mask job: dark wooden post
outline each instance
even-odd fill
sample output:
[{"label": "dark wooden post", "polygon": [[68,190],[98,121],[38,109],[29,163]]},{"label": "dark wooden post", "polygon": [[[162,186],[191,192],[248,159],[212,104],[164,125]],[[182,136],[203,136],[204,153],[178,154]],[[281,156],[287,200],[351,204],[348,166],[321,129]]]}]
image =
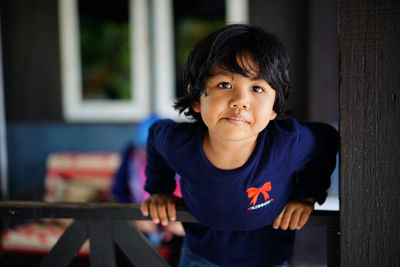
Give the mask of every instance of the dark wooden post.
[{"label": "dark wooden post", "polygon": [[341,236],[341,266],[400,266],[400,211],[400,94],[400,1],[396,0],[367,1],[363,0],[339,0],[339,77],[341,154],[340,164]]}]

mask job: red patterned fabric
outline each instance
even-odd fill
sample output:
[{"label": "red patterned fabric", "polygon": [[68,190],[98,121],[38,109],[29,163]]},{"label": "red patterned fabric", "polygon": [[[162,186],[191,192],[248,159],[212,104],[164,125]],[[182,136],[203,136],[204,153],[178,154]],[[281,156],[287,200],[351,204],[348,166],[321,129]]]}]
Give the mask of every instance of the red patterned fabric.
[{"label": "red patterned fabric", "polygon": [[[120,157],[118,153],[85,153],[87,152],[75,153],[62,152],[52,154],[47,158],[46,167],[45,187],[46,192],[44,197],[45,201],[54,202],[92,202],[107,201],[114,174],[120,163]],[[60,219],[46,219],[40,222],[32,222],[9,229],[2,233],[2,250],[6,252],[35,254],[47,254],[58,240],[72,220]],[[89,251],[89,242],[86,240],[78,255],[83,256],[88,255]]]}]

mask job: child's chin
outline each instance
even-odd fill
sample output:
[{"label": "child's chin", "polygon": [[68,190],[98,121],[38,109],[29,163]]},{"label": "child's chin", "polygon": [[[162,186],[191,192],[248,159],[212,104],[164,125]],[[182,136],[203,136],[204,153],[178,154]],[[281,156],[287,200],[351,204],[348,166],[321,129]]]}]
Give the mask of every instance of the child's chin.
[{"label": "child's chin", "polygon": [[[254,136],[253,134],[245,133],[237,131],[230,131],[232,132],[227,132],[223,135],[224,139],[234,142],[244,141],[245,140],[249,139],[254,138]],[[257,135],[256,133],[255,135]]]}]

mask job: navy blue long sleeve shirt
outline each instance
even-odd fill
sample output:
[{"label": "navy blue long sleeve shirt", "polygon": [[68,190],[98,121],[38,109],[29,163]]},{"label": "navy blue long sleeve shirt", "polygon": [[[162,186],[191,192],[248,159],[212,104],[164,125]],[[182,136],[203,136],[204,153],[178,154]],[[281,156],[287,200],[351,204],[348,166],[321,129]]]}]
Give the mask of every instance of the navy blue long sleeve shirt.
[{"label": "navy blue long sleeve shirt", "polygon": [[175,188],[175,173],[181,176],[181,188],[184,205],[201,224],[184,224],[186,233],[185,244],[195,253],[218,265],[227,266],[268,266],[282,262],[291,256],[294,239],[294,231],[273,230],[270,224],[280,213],[291,197],[314,197],[320,204],[326,199],[326,190],[330,184],[330,176],[335,166],[338,139],[336,130],[326,124],[316,123],[301,123],[292,120],[274,120],[259,134],[256,146],[250,157],[244,165],[236,169],[230,170],[219,169],[210,163],[204,153],[202,144],[207,128],[201,123],[177,123],[170,120],[160,120],[151,127],[147,145],[146,190],[151,193],[172,193]]}]

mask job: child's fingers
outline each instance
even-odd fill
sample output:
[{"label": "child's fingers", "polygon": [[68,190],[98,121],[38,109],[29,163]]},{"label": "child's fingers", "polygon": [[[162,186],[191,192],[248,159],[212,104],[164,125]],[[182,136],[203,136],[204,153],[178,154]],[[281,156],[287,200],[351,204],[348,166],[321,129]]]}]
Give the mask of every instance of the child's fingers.
[{"label": "child's fingers", "polygon": [[149,214],[149,209],[148,207],[149,203],[148,199],[144,202],[143,202],[140,208],[141,211],[143,216],[147,217]]},{"label": "child's fingers", "polygon": [[157,224],[161,221],[160,220],[158,212],[158,202],[152,201],[149,206],[150,214],[152,219],[155,224]]},{"label": "child's fingers", "polygon": [[167,204],[165,202],[161,202],[158,206],[157,211],[158,211],[158,215],[161,223],[165,226],[168,224],[167,209]]},{"label": "child's fingers", "polygon": [[305,225],[308,220],[311,213],[311,211],[307,211],[309,212],[302,212],[301,216],[300,217],[298,225],[298,229],[300,229]]},{"label": "child's fingers", "polygon": [[295,230],[298,229],[298,226],[301,214],[302,214],[302,212],[298,210],[295,210],[292,214],[291,218],[290,219],[289,227],[291,230]]},{"label": "child's fingers", "polygon": [[161,222],[164,226],[168,224],[168,217],[172,221],[176,221],[176,199],[173,197],[160,194],[155,194],[146,200],[141,206],[141,211],[144,216],[150,215],[153,221],[153,223],[157,224]]},{"label": "child's fingers", "polygon": [[287,230],[289,226],[289,224],[291,220],[292,215],[294,211],[294,209],[290,206],[288,206],[285,211],[281,220],[280,228],[283,230]]},{"label": "child's fingers", "polygon": [[285,207],[280,214],[274,221],[272,225],[273,225],[273,228],[278,229],[281,224],[281,221],[284,214],[286,210],[286,207]]},{"label": "child's fingers", "polygon": [[171,221],[175,221],[176,219],[176,206],[175,202],[170,200],[169,202],[168,200],[168,216]]}]

